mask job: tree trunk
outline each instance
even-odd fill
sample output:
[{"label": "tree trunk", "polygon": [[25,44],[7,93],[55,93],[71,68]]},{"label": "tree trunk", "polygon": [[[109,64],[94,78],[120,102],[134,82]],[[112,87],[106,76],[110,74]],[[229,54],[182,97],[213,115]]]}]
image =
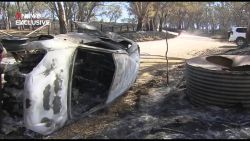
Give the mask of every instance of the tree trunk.
[{"label": "tree trunk", "polygon": [[3,12],[2,17],[5,29],[8,30],[9,30],[9,12],[8,14],[9,3],[8,2],[4,2],[2,8]]},{"label": "tree trunk", "polygon": [[187,21],[186,25],[186,29],[190,29],[190,21]]},{"label": "tree trunk", "polygon": [[157,29],[157,23],[158,25],[157,18],[157,14],[156,14],[153,19],[153,30],[156,31]]},{"label": "tree trunk", "polygon": [[84,20],[83,10],[83,6],[79,3],[78,4],[78,10],[79,8],[78,13],[78,21],[79,21],[83,22]]},{"label": "tree trunk", "polygon": [[96,6],[96,4],[93,4],[89,11],[88,10],[88,14],[86,18],[86,22],[89,22],[90,19],[93,11]]},{"label": "tree trunk", "polygon": [[8,30],[9,30],[9,20],[8,16],[9,18],[7,9],[6,7],[4,14],[4,21],[5,29]]},{"label": "tree trunk", "polygon": [[199,23],[196,23],[197,28],[199,31],[200,27]]},{"label": "tree trunk", "polygon": [[[8,15],[6,15],[5,24],[6,30],[9,30],[9,20]],[[6,10],[6,12],[7,12],[7,11]]]},{"label": "tree trunk", "polygon": [[159,18],[159,32],[162,32],[162,30],[163,18]]},{"label": "tree trunk", "polygon": [[215,28],[215,24],[213,22],[212,24],[212,36],[214,34]]},{"label": "tree trunk", "polygon": [[181,28],[181,23],[182,25],[181,20],[181,18],[178,22],[178,28],[180,31]]},{"label": "tree trunk", "polygon": [[137,30],[135,31],[138,31],[142,30],[142,22],[143,18],[141,17],[138,18]]},{"label": "tree trunk", "polygon": [[250,42],[250,20],[248,23],[247,33],[246,34],[247,43],[249,44]]},{"label": "tree trunk", "polygon": [[84,18],[82,14],[81,13],[80,20],[82,23],[84,20]]},{"label": "tree trunk", "polygon": [[206,25],[207,33],[209,33],[209,24],[207,23]]},{"label": "tree trunk", "polygon": [[150,27],[149,28],[149,23],[147,21],[145,25],[146,27],[146,31],[149,31]]},{"label": "tree trunk", "polygon": [[[31,28],[33,30],[35,30],[34,25],[32,23]],[[33,17],[31,17],[32,22],[33,21]],[[31,14],[33,15],[33,13],[34,15],[33,10]]]},{"label": "tree trunk", "polygon": [[[20,6],[18,1],[17,3],[17,11],[21,13],[21,11]],[[18,29],[21,30],[22,26],[18,26]]]},{"label": "tree trunk", "polygon": [[61,3],[62,2],[57,2],[58,8],[58,16],[60,28],[60,34],[63,34],[67,33],[67,24],[65,14],[65,12]]},{"label": "tree trunk", "polygon": [[154,20],[150,19],[149,24],[150,29],[148,30],[153,31],[153,21]]},{"label": "tree trunk", "polygon": [[76,14],[74,14],[74,18],[73,18],[75,22],[76,20]]}]

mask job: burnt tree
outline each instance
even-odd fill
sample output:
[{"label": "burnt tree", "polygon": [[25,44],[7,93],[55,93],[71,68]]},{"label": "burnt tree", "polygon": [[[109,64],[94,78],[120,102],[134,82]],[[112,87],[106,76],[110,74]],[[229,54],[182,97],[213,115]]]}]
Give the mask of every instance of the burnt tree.
[{"label": "burnt tree", "polygon": [[60,29],[60,34],[64,34],[67,33],[67,24],[65,12],[63,5],[62,7],[62,2],[56,2],[58,7],[58,11],[57,9],[58,13],[57,11],[59,21]]}]

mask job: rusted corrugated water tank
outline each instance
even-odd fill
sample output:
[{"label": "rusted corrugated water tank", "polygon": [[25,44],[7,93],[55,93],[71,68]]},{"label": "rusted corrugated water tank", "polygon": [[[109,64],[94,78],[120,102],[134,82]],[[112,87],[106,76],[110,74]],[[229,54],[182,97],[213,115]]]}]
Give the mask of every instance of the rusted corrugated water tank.
[{"label": "rusted corrugated water tank", "polygon": [[185,74],[187,87],[186,92],[189,98],[193,103],[205,105],[205,104],[214,105],[225,107],[232,107],[236,105],[240,105],[244,107],[250,107],[250,56],[244,55],[220,55],[216,56],[210,56],[198,57],[190,59],[186,61],[186,69]]}]

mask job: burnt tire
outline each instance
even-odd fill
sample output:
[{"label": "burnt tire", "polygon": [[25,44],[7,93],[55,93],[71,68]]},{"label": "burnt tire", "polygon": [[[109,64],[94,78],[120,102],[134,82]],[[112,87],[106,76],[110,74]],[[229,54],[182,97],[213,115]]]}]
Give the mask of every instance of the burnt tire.
[{"label": "burnt tire", "polygon": [[245,38],[240,37],[236,39],[236,43],[238,47],[243,48],[247,46],[247,43]]}]

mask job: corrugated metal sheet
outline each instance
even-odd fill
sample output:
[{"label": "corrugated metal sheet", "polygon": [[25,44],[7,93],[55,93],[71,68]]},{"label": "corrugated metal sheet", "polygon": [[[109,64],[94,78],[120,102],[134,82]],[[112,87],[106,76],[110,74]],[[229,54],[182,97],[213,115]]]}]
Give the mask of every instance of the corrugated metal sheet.
[{"label": "corrugated metal sheet", "polygon": [[[250,107],[250,71],[248,67],[250,66],[250,56],[223,55],[219,56],[211,56],[209,57],[215,60],[209,61],[208,56],[202,57],[198,57],[191,59],[186,62],[186,70],[185,75],[187,83],[187,90],[186,92],[190,100],[195,103],[204,105],[205,104],[210,104],[219,106],[228,107],[236,105],[241,105],[244,107]],[[231,59],[231,64],[229,63]]]}]

